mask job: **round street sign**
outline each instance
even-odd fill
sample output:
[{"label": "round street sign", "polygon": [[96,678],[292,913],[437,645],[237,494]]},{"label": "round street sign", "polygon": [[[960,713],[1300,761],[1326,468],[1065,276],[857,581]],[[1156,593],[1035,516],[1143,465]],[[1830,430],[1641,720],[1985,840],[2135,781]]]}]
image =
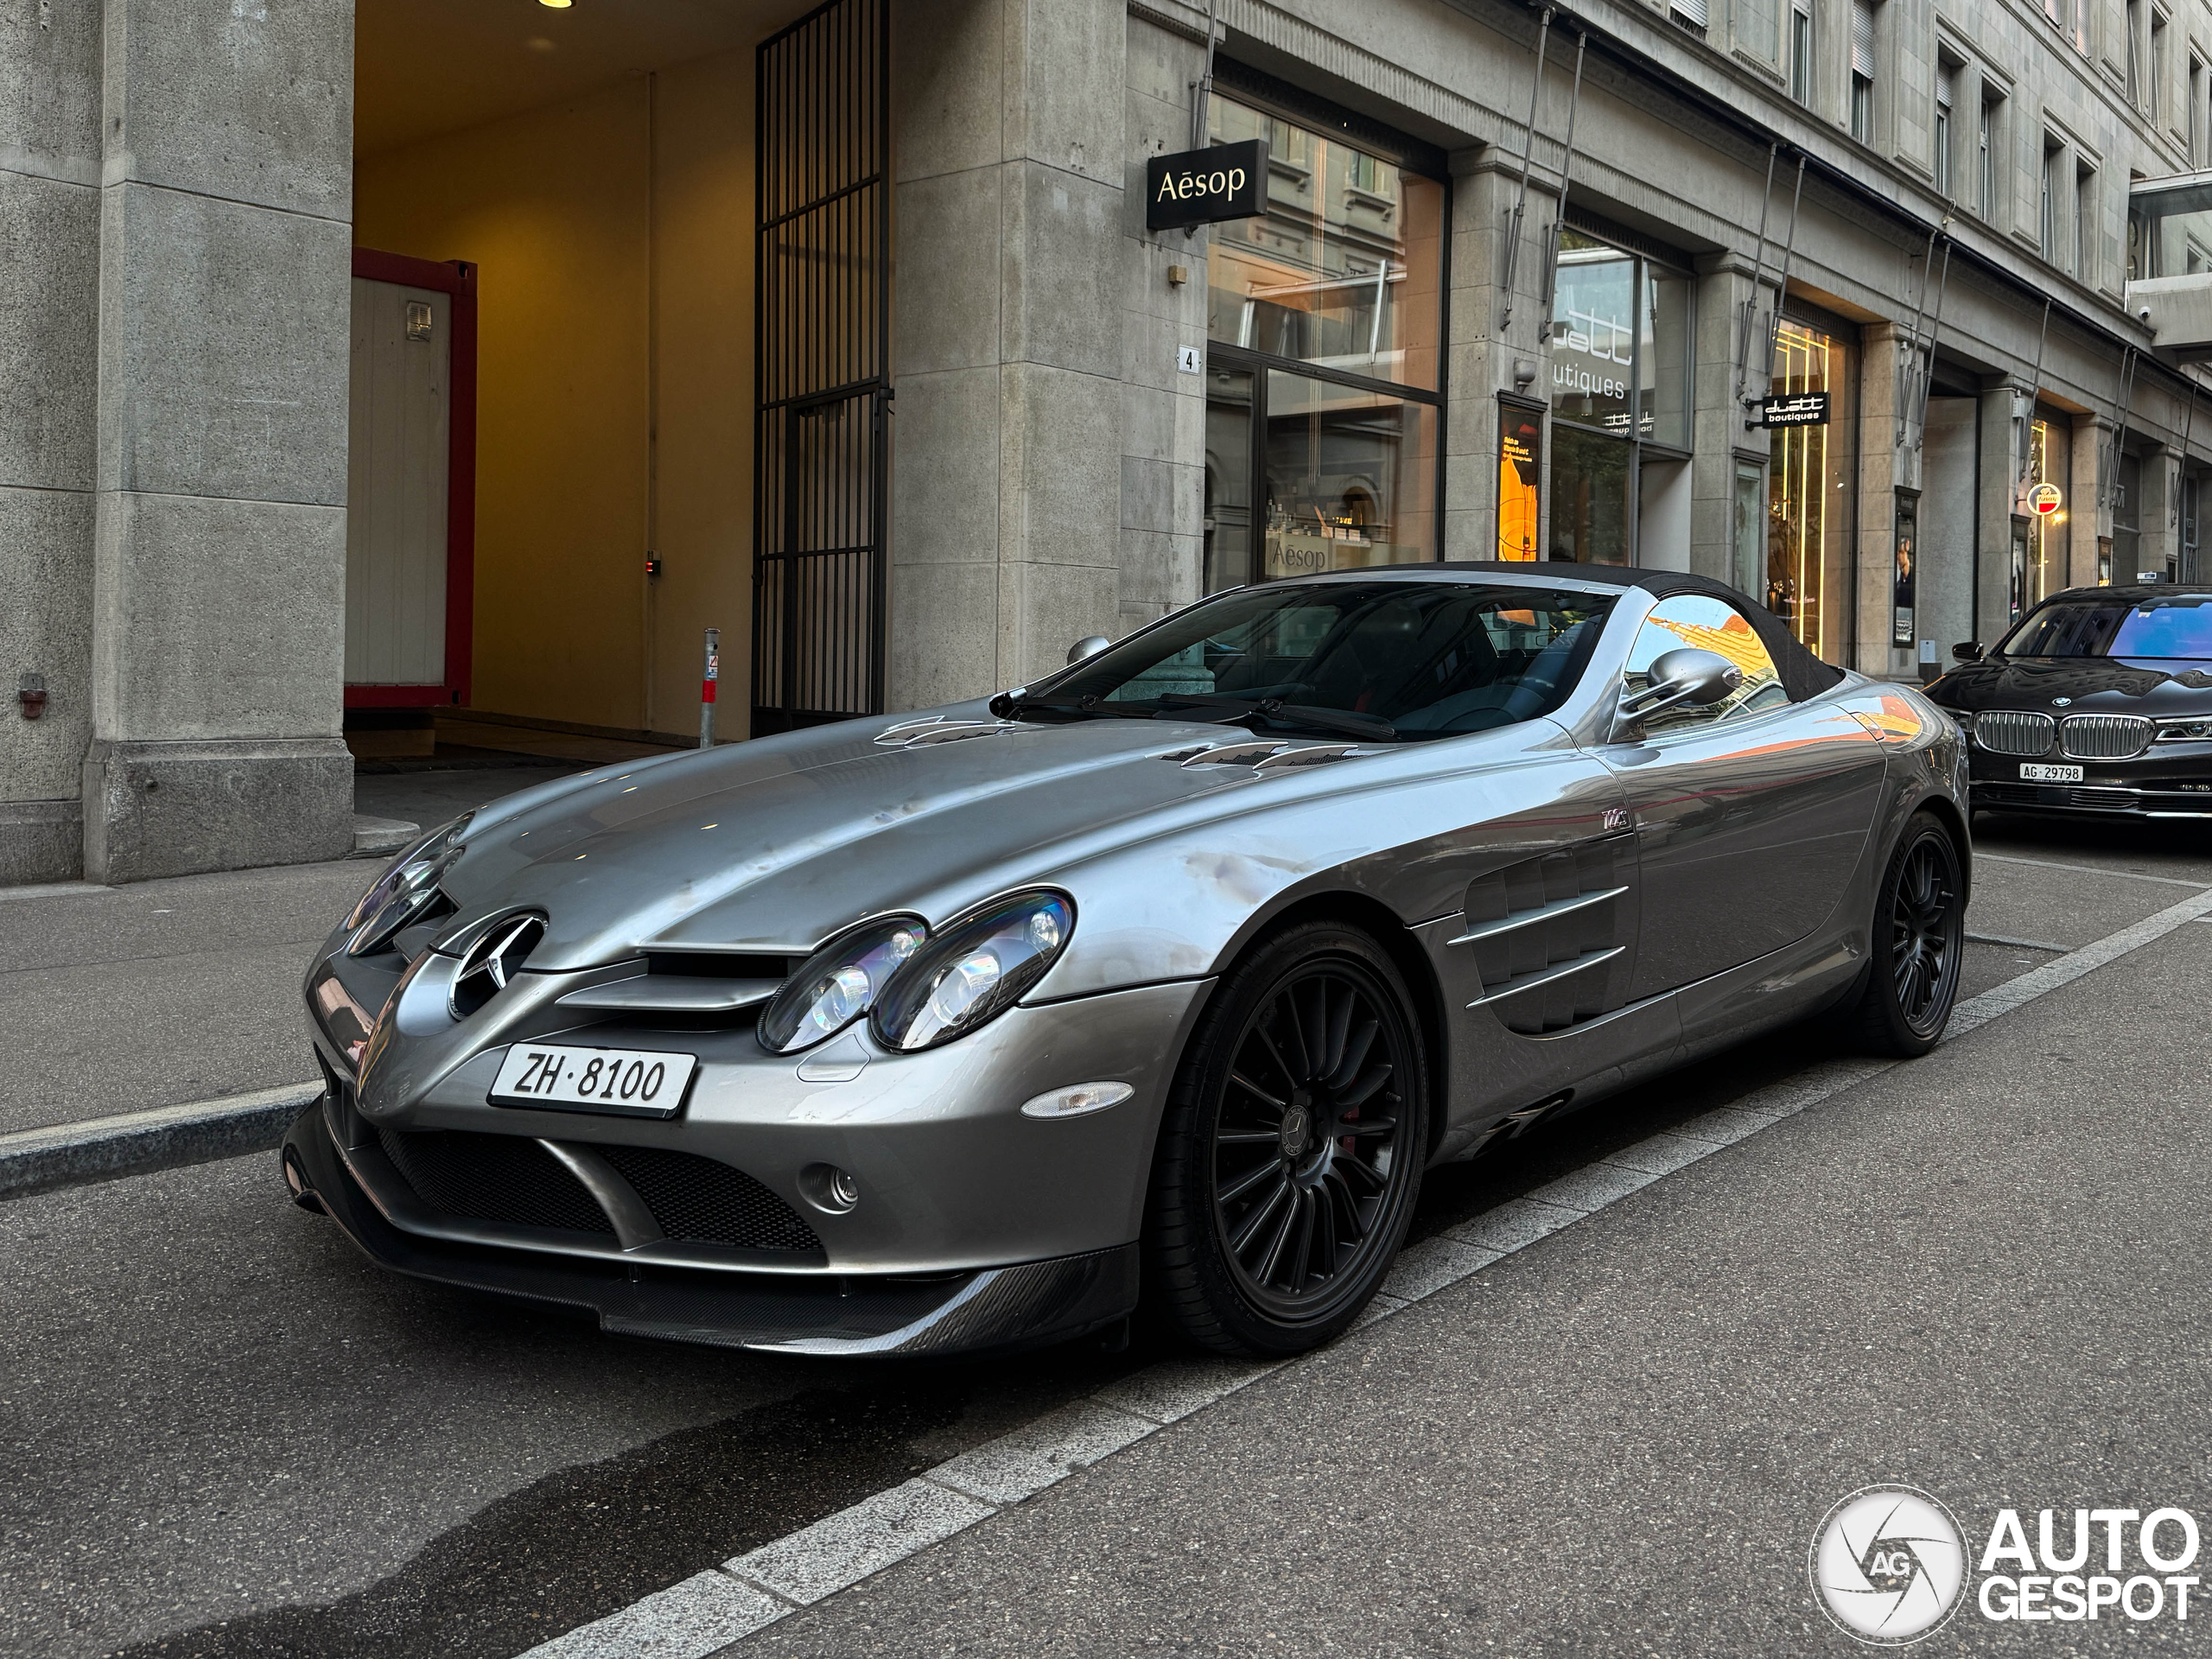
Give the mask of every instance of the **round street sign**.
[{"label": "round street sign", "polygon": [[2053,483],[2043,482],[2033,486],[2029,494],[2029,503],[2035,515],[2047,517],[2056,512],[2063,503],[2063,495],[2058,486]]}]

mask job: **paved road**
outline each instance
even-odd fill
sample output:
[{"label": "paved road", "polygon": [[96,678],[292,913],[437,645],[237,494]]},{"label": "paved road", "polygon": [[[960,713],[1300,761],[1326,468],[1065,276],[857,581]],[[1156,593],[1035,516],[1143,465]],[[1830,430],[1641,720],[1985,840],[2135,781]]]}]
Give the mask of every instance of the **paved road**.
[{"label": "paved road", "polygon": [[[1833,1499],[1869,1480],[1915,1478],[1956,1506],[2212,1503],[2205,1454],[2202,1195],[2212,1154],[2198,1121],[2212,926],[2196,924],[2021,1011],[1675,1176],[851,1592],[763,1632],[742,1651],[1117,1653],[1143,1650],[1772,1652],[1826,1643],[1802,1587],[1808,1529]],[[0,1204],[0,1426],[12,1478],[0,1491],[0,1654],[500,1658],[889,1485],[1144,1362],[1079,1348],[985,1365],[855,1368],[632,1343],[372,1272],[321,1223],[283,1204],[269,1160],[256,1158]],[[2056,947],[2101,938],[2212,882],[2212,844],[1986,824],[1974,931]],[[1419,1227],[1432,1233],[1821,1057],[1793,1032],[1592,1109],[1427,1184]],[[2017,943],[1972,947],[1969,993],[2053,959]]]}]

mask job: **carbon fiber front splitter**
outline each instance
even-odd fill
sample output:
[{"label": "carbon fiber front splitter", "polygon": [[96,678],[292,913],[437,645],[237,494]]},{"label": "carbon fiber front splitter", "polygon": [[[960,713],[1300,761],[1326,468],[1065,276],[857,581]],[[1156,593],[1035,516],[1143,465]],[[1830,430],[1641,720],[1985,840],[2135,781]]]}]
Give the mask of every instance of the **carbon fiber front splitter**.
[{"label": "carbon fiber front splitter", "polygon": [[385,1267],[417,1278],[588,1313],[607,1332],[717,1345],[835,1357],[934,1356],[1037,1346],[1077,1337],[1128,1315],[1137,1300],[1138,1262],[1136,1245],[957,1274],[920,1277],[695,1271],[433,1240],[401,1230],[385,1217],[346,1170],[330,1136],[321,1102],[292,1123],[282,1154],[322,1209],[363,1252]]}]

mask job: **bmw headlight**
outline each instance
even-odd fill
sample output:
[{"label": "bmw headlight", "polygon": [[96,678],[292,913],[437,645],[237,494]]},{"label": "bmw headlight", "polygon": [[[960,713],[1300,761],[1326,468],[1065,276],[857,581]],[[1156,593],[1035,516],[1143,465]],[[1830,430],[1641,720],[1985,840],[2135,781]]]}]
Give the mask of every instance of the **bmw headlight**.
[{"label": "bmw headlight", "polygon": [[928,1048],[971,1032],[1011,1007],[1039,982],[1066,945],[1076,918],[1071,899],[1056,892],[1036,890],[995,900],[952,922],[919,950],[877,999],[870,1014],[871,1032],[887,1048],[912,1052]]},{"label": "bmw headlight", "polygon": [[844,933],[808,958],[764,1009],[758,1028],[760,1041],[772,1053],[786,1054],[799,1052],[828,1039],[867,1013],[892,976],[920,949],[929,932],[925,923],[917,916],[877,918]]},{"label": "bmw headlight", "polygon": [[461,840],[474,816],[473,810],[438,828],[403,853],[365,893],[346,919],[347,955],[358,957],[372,954],[387,945],[394,935],[429,908],[436,896],[438,881],[461,853]]},{"label": "bmw headlight", "polygon": [[2163,718],[2158,721],[2157,737],[2158,741],[2212,741],[2212,718],[2196,717]]}]

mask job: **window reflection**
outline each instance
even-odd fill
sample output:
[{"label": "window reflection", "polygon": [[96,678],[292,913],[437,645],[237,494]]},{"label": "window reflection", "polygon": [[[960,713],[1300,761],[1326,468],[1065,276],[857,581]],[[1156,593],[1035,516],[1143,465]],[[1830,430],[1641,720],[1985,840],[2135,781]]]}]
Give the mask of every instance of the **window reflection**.
[{"label": "window reflection", "polygon": [[1427,559],[1433,544],[1433,470],[1437,411],[1430,406],[1289,373],[1274,371],[1268,377],[1266,474],[1268,492],[1263,575],[1268,578]]}]

